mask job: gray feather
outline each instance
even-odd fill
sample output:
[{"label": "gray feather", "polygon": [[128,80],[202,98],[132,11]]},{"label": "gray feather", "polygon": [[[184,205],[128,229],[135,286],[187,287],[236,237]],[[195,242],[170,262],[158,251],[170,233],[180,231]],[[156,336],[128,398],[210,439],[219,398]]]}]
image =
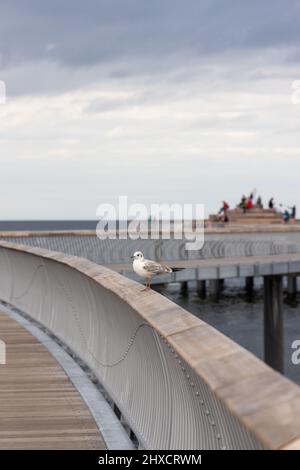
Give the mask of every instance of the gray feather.
[{"label": "gray feather", "polygon": [[163,265],[154,261],[147,260],[146,262],[145,260],[144,268],[148,273],[159,275],[159,274],[168,273],[172,272],[172,269],[165,265]]}]

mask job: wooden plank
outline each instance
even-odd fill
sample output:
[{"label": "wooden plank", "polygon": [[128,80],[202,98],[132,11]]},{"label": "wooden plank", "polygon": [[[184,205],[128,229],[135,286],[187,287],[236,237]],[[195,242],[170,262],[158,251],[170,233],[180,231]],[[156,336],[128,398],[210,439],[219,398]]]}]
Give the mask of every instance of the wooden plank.
[{"label": "wooden plank", "polygon": [[105,449],[105,444],[97,426],[85,403],[61,367],[43,345],[26,330],[11,318],[0,311],[0,339],[6,343],[7,364],[0,366],[0,449]]}]

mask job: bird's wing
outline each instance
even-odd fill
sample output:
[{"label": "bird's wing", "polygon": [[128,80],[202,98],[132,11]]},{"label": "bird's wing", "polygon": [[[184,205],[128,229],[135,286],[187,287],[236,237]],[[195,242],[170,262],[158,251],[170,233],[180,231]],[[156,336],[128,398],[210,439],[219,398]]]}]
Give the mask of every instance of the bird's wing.
[{"label": "bird's wing", "polygon": [[172,272],[172,269],[166,266],[161,264],[154,261],[149,260],[145,260],[143,268],[150,274],[156,275],[166,273]]}]

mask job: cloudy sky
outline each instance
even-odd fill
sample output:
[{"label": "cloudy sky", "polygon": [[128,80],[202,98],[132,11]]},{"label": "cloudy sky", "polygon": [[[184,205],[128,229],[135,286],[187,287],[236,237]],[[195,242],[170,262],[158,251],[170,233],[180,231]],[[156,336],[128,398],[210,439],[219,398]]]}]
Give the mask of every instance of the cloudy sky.
[{"label": "cloudy sky", "polygon": [[153,0],[0,0],[0,79],[5,82],[7,90],[7,104],[0,104],[1,183],[0,219],[50,219],[94,218],[98,204],[117,201],[118,195],[128,195],[129,202],[150,203],[205,203],[207,213],[217,210],[223,197],[233,205],[243,192],[249,193],[255,186],[265,201],[270,195],[283,204],[297,203],[300,210],[300,92],[298,98],[297,87],[300,82],[300,1],[288,0]]}]

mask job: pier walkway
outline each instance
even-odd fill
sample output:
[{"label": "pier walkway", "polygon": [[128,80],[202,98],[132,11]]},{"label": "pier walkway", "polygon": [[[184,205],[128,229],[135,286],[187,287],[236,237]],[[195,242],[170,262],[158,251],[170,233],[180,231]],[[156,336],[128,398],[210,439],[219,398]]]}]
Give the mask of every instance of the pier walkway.
[{"label": "pier walkway", "polygon": [[91,414],[83,400],[62,368],[42,344],[24,328],[5,313],[0,312],[0,325],[1,339],[6,345],[6,364],[0,366],[0,449],[84,449],[105,449],[105,444],[97,426]]}]

